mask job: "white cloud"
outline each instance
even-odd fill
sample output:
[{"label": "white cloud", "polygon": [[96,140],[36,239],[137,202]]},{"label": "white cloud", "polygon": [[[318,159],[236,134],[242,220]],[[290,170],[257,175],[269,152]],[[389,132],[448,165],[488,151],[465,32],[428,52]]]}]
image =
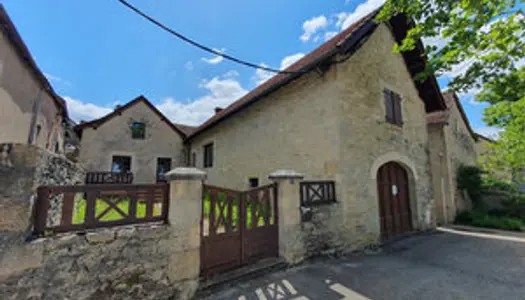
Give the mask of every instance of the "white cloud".
[{"label": "white cloud", "polygon": [[70,118],[77,122],[82,120],[87,121],[94,119],[99,118],[111,112],[113,110],[110,108],[90,103],[85,103],[79,100],[67,96],[63,97],[66,102],[67,107]]},{"label": "white cloud", "polygon": [[335,24],[342,30],[347,28],[356,22],[363,17],[367,15],[379,7],[387,1],[385,0],[367,0],[367,1],[358,5],[355,10],[351,13],[341,13],[337,15],[339,21]]},{"label": "white cloud", "polygon": [[335,31],[328,31],[330,32],[326,32],[324,35],[325,42],[326,41],[327,41],[334,37],[339,33]]},{"label": "white cloud", "polygon": [[203,81],[199,87],[209,90],[206,95],[186,103],[180,102],[171,97],[167,97],[159,104],[155,106],[172,121],[177,123],[181,123],[191,125],[199,125],[213,115],[215,107],[226,107],[247,93],[238,81],[231,79],[222,79],[217,76],[212,79]]},{"label": "white cloud", "polygon": [[[212,64],[218,64],[224,60],[224,57],[220,55],[218,55],[212,58],[201,58],[201,60],[207,63]],[[222,48],[223,49],[218,49],[214,48],[212,49],[220,53],[224,53],[226,49]]]},{"label": "white cloud", "polygon": [[[252,79],[255,83],[256,86],[260,85],[265,82],[271,78],[275,75],[275,73],[267,71],[261,69],[257,69]],[[269,67],[269,66],[263,63],[261,63],[260,66],[265,67]]]},{"label": "white cloud", "polygon": [[[238,81],[231,78],[239,74],[235,71],[231,71],[221,76],[215,77],[210,80],[204,80],[200,83],[199,87],[207,91],[205,95],[185,102],[178,101],[171,97],[167,97],[155,106],[173,122],[191,125],[198,125],[202,123],[214,114],[214,107],[226,107],[246,94],[247,92]],[[74,121],[78,122],[82,120],[88,121],[102,117],[113,111],[113,108],[106,107],[91,103],[86,103],[70,97],[64,97],[67,104],[70,116]]]},{"label": "white cloud", "polygon": [[497,140],[498,138],[499,140],[499,135],[503,130],[504,129],[485,126],[487,127],[482,127],[474,128],[474,131],[479,134],[486,137]]},{"label": "white cloud", "polygon": [[222,75],[223,78],[229,78],[238,77],[239,75],[239,73],[238,72],[234,70],[231,70]]},{"label": "white cloud", "polygon": [[328,22],[327,18],[323,15],[320,16],[316,17],[315,17],[308,20],[303,23],[303,29],[304,33],[300,36],[301,41],[305,42],[309,41],[312,36],[321,29],[325,28],[328,26]]},{"label": "white cloud", "polygon": [[297,61],[304,57],[306,55],[303,53],[295,53],[297,54],[290,55],[285,57],[281,62],[280,69],[283,70],[287,68]]},{"label": "white cloud", "polygon": [[[271,78],[276,75],[276,73],[259,69],[258,68],[255,72],[254,77],[253,75],[252,79],[257,87]],[[306,55],[303,53],[297,53],[285,57],[281,60],[280,69],[281,70],[283,70],[287,68],[297,61],[304,57]],[[260,66],[266,67],[270,67],[266,64],[261,62]]]},{"label": "white cloud", "polygon": [[194,70],[194,66],[192,61],[187,61],[189,62],[186,62],[184,66],[187,71],[191,71]]}]

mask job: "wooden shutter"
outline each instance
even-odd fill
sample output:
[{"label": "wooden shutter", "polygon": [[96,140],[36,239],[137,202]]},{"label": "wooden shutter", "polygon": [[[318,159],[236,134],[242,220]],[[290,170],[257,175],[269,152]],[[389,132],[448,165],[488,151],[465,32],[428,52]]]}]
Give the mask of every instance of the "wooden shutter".
[{"label": "wooden shutter", "polygon": [[386,121],[390,123],[394,123],[394,114],[392,102],[393,102],[392,96],[392,92],[390,90],[386,89],[384,91],[385,105],[386,117]]},{"label": "wooden shutter", "polygon": [[403,125],[402,112],[401,102],[401,98],[399,94],[395,93],[393,93],[392,97],[394,116],[394,124],[399,125]]}]

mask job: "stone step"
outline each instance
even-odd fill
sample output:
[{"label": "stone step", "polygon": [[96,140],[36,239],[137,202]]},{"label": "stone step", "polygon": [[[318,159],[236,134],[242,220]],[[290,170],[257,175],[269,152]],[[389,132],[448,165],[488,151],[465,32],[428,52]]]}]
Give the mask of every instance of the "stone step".
[{"label": "stone step", "polygon": [[253,264],[248,265],[207,278],[200,278],[199,289],[196,295],[196,299],[200,299],[220,290],[231,286],[237,284],[239,280],[246,281],[257,278],[276,271],[282,270],[288,267],[288,264],[281,258],[268,258],[259,261]]}]

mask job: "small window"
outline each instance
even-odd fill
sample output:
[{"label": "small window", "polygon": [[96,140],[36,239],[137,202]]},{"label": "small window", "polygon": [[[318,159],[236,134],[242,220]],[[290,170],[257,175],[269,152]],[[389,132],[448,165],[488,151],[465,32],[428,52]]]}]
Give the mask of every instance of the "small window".
[{"label": "small window", "polygon": [[386,116],[386,122],[400,126],[403,126],[402,114],[401,99],[400,95],[390,90],[386,89],[384,91],[385,102]]},{"label": "small window", "polygon": [[145,123],[141,122],[133,122],[132,127],[131,125],[132,137],[134,139],[144,139],[145,137],[145,131],[146,127]]},{"label": "small window", "polygon": [[131,157],[129,156],[113,156],[112,159],[112,164],[111,171],[114,172],[122,173],[126,173],[131,171]]},{"label": "small window", "polygon": [[213,143],[211,143],[204,146],[203,165],[204,168],[209,168],[213,166]]},{"label": "small window", "polygon": [[259,182],[258,178],[249,178],[249,187],[252,188],[257,188],[259,186]]},{"label": "small window", "polygon": [[170,171],[171,169],[171,158],[157,158],[157,172],[156,170],[157,178],[157,182],[162,182],[166,181],[164,175],[166,173]]},{"label": "small window", "polygon": [[196,167],[196,154],[197,153],[193,152],[191,157],[191,161],[190,165],[193,167]]}]

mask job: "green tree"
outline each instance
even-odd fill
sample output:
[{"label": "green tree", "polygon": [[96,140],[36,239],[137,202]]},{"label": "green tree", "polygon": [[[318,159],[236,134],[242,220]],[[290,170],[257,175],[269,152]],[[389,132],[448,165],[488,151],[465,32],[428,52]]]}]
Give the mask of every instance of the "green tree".
[{"label": "green tree", "polygon": [[516,62],[525,57],[525,18],[522,11],[518,8],[518,4],[524,4],[525,0],[427,0],[388,0],[377,17],[377,21],[386,21],[396,14],[403,13],[415,22],[408,32],[401,45],[396,45],[395,51],[405,51],[414,49],[419,38],[439,40],[441,45],[431,44],[426,45],[425,50],[429,58],[426,73],[433,72],[439,74],[449,71],[467,61],[471,61],[460,74],[452,78],[449,88],[459,92],[482,87],[505,74],[509,73],[516,69]]},{"label": "green tree", "polygon": [[449,82],[449,88],[458,92],[481,90],[475,99],[491,104],[484,112],[484,119],[487,124],[502,129],[498,142],[491,145],[492,150],[487,160],[491,168],[510,170],[517,172],[525,167],[525,71],[523,65],[525,58],[525,16],[520,8],[524,4],[525,0],[434,0],[430,1],[420,0],[388,0],[377,17],[377,21],[385,21],[397,14],[402,13],[414,21],[405,38],[400,45],[396,45],[394,51],[408,51],[414,49],[419,39],[439,41],[425,46],[425,51],[428,57],[428,62],[425,72],[418,75],[423,78],[432,72],[438,75],[457,69],[461,64],[464,68]]},{"label": "green tree", "polygon": [[505,75],[485,85],[483,91],[477,95],[477,100],[492,104],[484,111],[484,120],[488,125],[497,127],[503,129],[497,142],[489,145],[492,151],[485,158],[485,162],[491,169],[500,170],[510,170],[515,175],[524,176],[523,171],[525,167],[525,67],[522,68]]}]

